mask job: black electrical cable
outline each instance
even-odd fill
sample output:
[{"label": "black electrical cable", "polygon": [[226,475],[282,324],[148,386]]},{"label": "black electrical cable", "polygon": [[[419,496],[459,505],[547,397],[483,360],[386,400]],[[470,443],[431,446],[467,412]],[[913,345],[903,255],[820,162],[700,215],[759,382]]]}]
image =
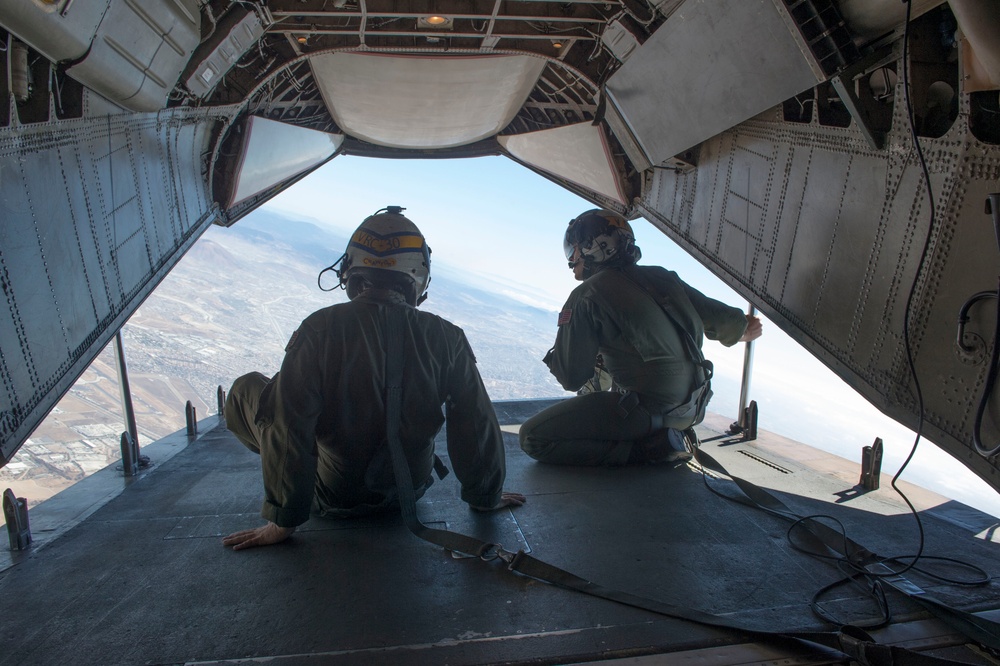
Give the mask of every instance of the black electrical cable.
[{"label": "black electrical cable", "polygon": [[964,343],[965,326],[970,320],[968,314],[974,304],[986,298],[998,298],[999,291],[981,291],[970,297],[963,305],[959,312],[957,333],[956,338],[956,344],[959,349],[966,353],[975,353],[975,347]]},{"label": "black electrical cable", "polygon": [[[873,599],[881,615],[880,619],[858,622],[853,620],[850,624],[864,628],[878,628],[888,625],[892,618],[885,592],[885,586],[880,579],[899,575],[900,569],[884,573],[873,572],[856,566],[845,558],[835,558],[839,569],[845,573],[845,577],[826,585],[815,593],[810,601],[810,606],[814,613],[831,624],[838,625],[845,624],[842,620],[826,612],[820,604],[822,596],[851,582]],[[912,570],[932,579],[954,586],[973,587],[986,585],[992,581],[992,577],[981,567],[953,558],[923,555],[921,561],[933,560],[948,563],[969,569],[973,573],[966,579],[938,574],[928,569],[911,565]],[[910,556],[899,556],[882,559],[880,564],[899,563]],[[867,582],[867,586],[861,584],[861,581]],[[807,553],[817,557],[816,553]]]},{"label": "black electrical cable", "polygon": [[[913,566],[912,570],[920,573],[925,576],[950,585],[973,587],[984,585],[992,581],[992,576],[979,566],[958,559],[940,556],[923,555],[921,561],[931,560],[950,563],[957,566],[966,568],[976,573],[977,577],[964,579],[938,574],[924,567]],[[894,556],[883,559],[882,564],[893,563],[909,558],[909,556]],[[894,570],[890,573],[879,574],[879,576],[896,576],[902,570]]]},{"label": "black electrical cable", "polygon": [[[989,398],[994,389],[1000,356],[1000,298],[998,298],[997,309],[997,315],[995,324],[993,346],[983,393],[977,411],[973,429],[973,444],[976,451],[984,457],[988,458],[1000,452],[1000,444],[990,449],[986,448],[983,444],[981,436],[982,424]],[[1000,297],[1000,285],[996,294]],[[978,294],[972,298],[976,299],[982,294]],[[991,292],[985,293],[992,296]]]},{"label": "black electrical cable", "polygon": [[[847,536],[846,529],[840,520],[830,515],[818,514],[803,517],[724,493],[709,483],[706,469],[702,465],[703,482],[710,491],[727,500],[743,503],[791,522],[785,536],[793,549],[806,555],[834,563],[845,576],[822,587],[813,594],[810,600],[810,608],[818,617],[835,626],[848,624],[866,629],[886,626],[893,620],[882,579],[896,577],[910,569],[932,579],[951,585],[970,587],[986,585],[992,581],[990,574],[977,565],[952,558],[919,554],[921,561],[932,560],[951,564],[971,571],[967,577],[947,576],[916,565],[916,556],[904,555],[877,558],[877,562],[887,568],[887,572],[869,571],[871,553],[858,548]],[[823,595],[851,583],[871,600],[879,613],[874,619],[845,621],[832,615],[821,606]],[[837,530],[844,539],[840,549],[846,556],[832,550],[810,531],[809,522],[826,520],[836,524]]]},{"label": "black electrical cable", "polygon": [[[791,536],[796,527],[817,519],[828,519],[838,525],[845,542],[844,551],[848,550],[846,532],[842,523],[834,517],[826,515],[814,515],[802,517],[780,511],[755,503],[751,504],[738,498],[722,493],[709,482],[705,467],[701,466],[703,482],[710,491],[725,499],[751,505],[755,508],[792,522],[785,536],[793,549],[813,557],[833,562],[847,575],[819,589],[810,600],[810,608],[819,617],[830,624],[836,626],[850,625],[865,628],[877,628],[887,625],[891,620],[891,614],[883,586],[877,581],[876,577],[853,563],[846,557],[832,553],[825,545],[820,544],[828,552],[806,547],[803,542],[798,542]],[[872,599],[879,610],[881,618],[873,620],[844,622],[824,610],[820,605],[820,597],[832,590],[838,588],[849,582],[853,583]],[[803,531],[803,538],[808,538],[812,536],[806,527]],[[860,580],[868,581],[868,586],[861,586]]]},{"label": "black electrical cable", "polygon": [[919,515],[912,503],[897,485],[897,481],[914,456],[921,438],[925,415],[924,402],[913,356],[910,332],[910,322],[913,302],[920,274],[928,254],[935,221],[935,204],[927,164],[916,133],[913,109],[910,93],[909,70],[909,44],[911,21],[911,0],[902,0],[906,6],[902,59],[904,96],[910,133],[919,162],[926,187],[930,210],[928,230],[914,277],[909,292],[904,312],[903,330],[904,342],[908,364],[916,395],[918,410],[918,420],[915,439],[909,454],[892,479],[891,486],[906,503],[915,519],[919,534],[919,543],[917,552],[910,563],[897,573],[901,574],[913,567],[922,555],[925,543],[924,529]]},{"label": "black electrical cable", "polygon": [[[883,564],[909,559],[909,563],[885,575],[894,577],[913,570],[941,581],[957,585],[975,586],[989,583],[991,578],[984,570],[967,562],[938,556],[924,556],[924,532],[920,516],[904,493],[899,489],[896,483],[915,453],[921,438],[925,415],[924,404],[912,352],[909,325],[913,301],[920,272],[926,261],[935,224],[935,203],[926,160],[916,132],[913,108],[910,94],[908,45],[911,21],[911,0],[902,0],[906,6],[902,56],[904,95],[910,134],[919,160],[924,181],[926,185],[930,211],[928,230],[921,253],[917,272],[911,285],[904,314],[904,344],[906,348],[908,363],[918,401],[918,423],[915,439],[910,453],[893,478],[891,484],[893,488],[907,504],[917,523],[919,534],[919,547],[916,555],[898,556],[884,559]],[[978,434],[988,395],[992,392],[999,356],[1000,336],[1000,299],[998,299],[997,322],[994,331],[994,347],[984,395],[980,405],[974,430],[974,441],[979,452]],[[979,572],[980,578],[973,580],[961,580],[940,576],[916,565],[921,559],[948,562]],[[999,444],[988,455],[992,455],[1000,450]],[[991,295],[976,294],[975,299]]]},{"label": "black electrical cable", "polygon": [[[935,204],[927,165],[916,131],[909,86],[909,42],[911,18],[911,0],[902,0],[906,6],[902,59],[904,95],[909,129],[927,189],[930,211],[930,219],[917,270],[910,287],[904,312],[903,335],[909,370],[913,381],[918,407],[918,420],[915,439],[909,454],[892,479],[891,486],[904,501],[915,518],[919,534],[917,554],[880,558],[878,562],[890,570],[884,573],[873,572],[861,564],[851,561],[849,540],[843,524],[833,516],[819,515],[800,517],[754,503],[755,507],[792,522],[786,535],[791,546],[796,550],[816,558],[834,561],[845,577],[823,587],[814,594],[810,602],[813,612],[826,621],[837,626],[845,624],[820,607],[820,600],[823,595],[846,584],[853,584],[872,598],[880,613],[880,618],[864,622],[851,622],[855,626],[874,628],[887,625],[892,618],[882,579],[899,576],[911,570],[942,582],[962,586],[978,586],[988,584],[993,579],[986,571],[976,565],[952,558],[924,555],[925,537],[921,518],[912,503],[897,485],[897,481],[912,459],[921,439],[925,416],[924,402],[913,356],[909,326],[913,303],[921,270],[927,258],[935,222]],[[837,524],[844,539],[843,552],[849,556],[837,554],[821,543],[826,552],[807,547],[804,541],[797,542],[793,535],[797,527],[804,526],[802,539],[811,538],[806,522],[827,519]],[[923,559],[949,563],[972,570],[977,575],[964,579],[941,575],[916,565]],[[991,367],[995,368],[1000,358],[1000,301],[998,298],[998,315]],[[748,503],[719,491],[709,483],[703,466],[703,482],[714,493],[728,500]],[[992,391],[994,374],[991,371],[985,395]],[[993,294],[985,292],[973,298],[982,298]],[[985,397],[980,406],[980,417],[986,401]],[[1000,451],[1000,445],[991,452]],[[898,569],[889,564],[901,565]]]},{"label": "black electrical cable", "polygon": [[[958,585],[980,585],[989,582],[990,576],[979,567],[954,559],[923,555],[925,544],[925,536],[921,518],[909,499],[896,483],[911,461],[921,440],[925,417],[925,406],[913,355],[910,326],[914,300],[921,271],[928,255],[935,224],[935,202],[926,160],[916,132],[913,107],[910,92],[909,69],[909,48],[912,4],[910,0],[902,0],[906,7],[903,40],[902,65],[903,88],[909,131],[920,166],[928,197],[930,217],[917,269],[910,287],[904,312],[903,334],[907,360],[917,402],[918,418],[915,439],[908,455],[892,479],[891,486],[907,505],[916,522],[919,536],[917,554],[887,558],[882,563],[901,563],[904,559],[909,562],[885,575],[862,570],[822,589],[815,594],[811,603],[815,612],[829,621],[829,616],[818,611],[818,598],[826,592],[856,578],[862,578],[870,583],[872,593],[881,609],[884,622],[888,623],[891,618],[879,578],[887,576],[898,576],[911,570]],[[916,566],[922,558],[950,562],[973,569],[980,574],[979,578],[966,580],[950,579],[938,575]],[[845,558],[837,558],[839,567],[855,567]],[[998,308],[997,340],[1000,341],[1000,308]],[[997,356],[997,344],[994,348],[994,364]],[[791,532],[799,522],[795,522],[789,532],[789,541]]]},{"label": "black electrical cable", "polygon": [[[821,604],[822,596],[849,583],[860,589],[874,600],[880,614],[878,618],[865,621],[851,621],[849,625],[865,629],[874,629],[884,627],[891,623],[892,615],[884,587],[879,581],[872,581],[868,574],[855,572],[848,575],[823,587],[814,594],[810,601],[810,607],[813,613],[828,623],[835,626],[841,626],[845,624],[841,619],[826,611]],[[863,585],[861,581],[868,582],[867,586]]]}]

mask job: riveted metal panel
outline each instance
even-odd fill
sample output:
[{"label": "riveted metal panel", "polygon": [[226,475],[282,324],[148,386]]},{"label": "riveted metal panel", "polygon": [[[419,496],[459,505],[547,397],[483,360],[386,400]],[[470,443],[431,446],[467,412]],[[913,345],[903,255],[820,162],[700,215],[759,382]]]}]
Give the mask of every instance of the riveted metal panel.
[{"label": "riveted metal panel", "polygon": [[[994,330],[995,300],[973,308],[967,330],[985,340],[976,359],[959,353],[956,344],[957,315],[964,302],[977,291],[996,290],[1000,259],[991,220],[983,211],[986,196],[1000,188],[1000,147],[979,142],[970,133],[963,115],[941,139],[922,138],[934,200],[934,224],[921,168],[909,136],[901,98],[897,100],[894,124],[883,150],[871,149],[858,129],[784,122],[778,112],[759,116],[701,144],[695,171],[656,170],[639,210],[747,298],[886,414],[915,429],[918,423],[918,400],[903,335],[910,288],[916,286],[909,318],[910,344],[924,405],[924,433],[998,489],[1000,477],[993,463],[972,451],[972,427],[987,375],[986,361]],[[1000,441],[995,419],[1000,413],[1000,397],[992,396],[983,434],[986,443]],[[929,244],[926,260],[920,261],[925,242]]]},{"label": "riveted metal panel", "polygon": [[5,307],[0,310],[0,451],[5,462],[146,296],[214,218],[202,166],[202,155],[210,150],[214,127],[232,110],[214,112],[180,111],[143,115],[118,115],[0,130],[0,249],[0,275]]},{"label": "riveted metal panel", "polygon": [[72,7],[68,7],[72,0],[60,6],[56,3],[23,1],[10,2],[0,9],[0,20],[4,27],[54,62],[73,60],[82,57],[90,47],[101,22],[113,0],[94,0],[78,3]]},{"label": "riveted metal panel", "polygon": [[162,0],[139,2],[135,0],[119,0],[111,4],[95,34],[85,57],[68,68],[69,75],[118,104],[135,111],[154,111],[161,108],[200,39],[200,15],[198,3],[193,0]]},{"label": "riveted metal panel", "polygon": [[140,213],[143,220],[155,219],[158,210],[166,212],[167,223],[145,225],[149,234],[148,243],[153,248],[170,246],[178,242],[182,230],[179,224],[178,207],[171,197],[173,189],[170,185],[170,170],[166,150],[163,142],[155,140],[155,136],[148,136],[144,134],[138,137],[135,143],[134,155],[141,155],[142,159],[134,161],[133,168],[139,188],[137,195],[140,206]]},{"label": "riveted metal panel", "polygon": [[712,2],[687,0],[608,81],[607,93],[651,164],[661,164],[704,140],[763,111],[769,107],[814,86],[823,74],[787,15],[786,10],[771,0],[727,0]]}]

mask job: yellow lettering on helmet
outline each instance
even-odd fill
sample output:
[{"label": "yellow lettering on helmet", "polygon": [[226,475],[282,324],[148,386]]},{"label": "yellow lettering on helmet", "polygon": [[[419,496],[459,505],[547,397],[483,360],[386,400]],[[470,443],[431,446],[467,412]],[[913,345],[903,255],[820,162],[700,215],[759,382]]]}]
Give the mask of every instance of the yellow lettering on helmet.
[{"label": "yellow lettering on helmet", "polygon": [[377,268],[390,268],[396,265],[397,261],[391,257],[381,258],[365,257],[361,261],[365,266]]},{"label": "yellow lettering on helmet", "polygon": [[351,240],[351,244],[365,248],[374,254],[383,254],[402,249],[420,249],[423,245],[423,238],[417,234],[405,234],[387,237],[378,236],[361,229],[358,229]]}]

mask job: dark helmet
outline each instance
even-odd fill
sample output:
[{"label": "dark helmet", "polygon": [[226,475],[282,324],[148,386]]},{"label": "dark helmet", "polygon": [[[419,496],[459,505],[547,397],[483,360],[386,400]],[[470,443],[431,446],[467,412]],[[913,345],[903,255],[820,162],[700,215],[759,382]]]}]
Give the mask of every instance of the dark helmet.
[{"label": "dark helmet", "polygon": [[604,209],[594,209],[586,211],[569,222],[564,238],[564,250],[570,267],[574,267],[573,256],[578,247],[585,263],[585,277],[592,273],[597,266],[632,264],[641,258],[641,251],[634,243],[634,234],[627,220],[619,214]]},{"label": "dark helmet", "polygon": [[401,214],[403,208],[398,206],[388,206],[365,219],[351,237],[344,255],[330,268],[338,274],[340,287],[347,289],[349,298],[353,298],[368,285],[402,290],[411,304],[415,305],[426,299],[426,291],[430,281],[430,249],[424,237],[414,223]]}]

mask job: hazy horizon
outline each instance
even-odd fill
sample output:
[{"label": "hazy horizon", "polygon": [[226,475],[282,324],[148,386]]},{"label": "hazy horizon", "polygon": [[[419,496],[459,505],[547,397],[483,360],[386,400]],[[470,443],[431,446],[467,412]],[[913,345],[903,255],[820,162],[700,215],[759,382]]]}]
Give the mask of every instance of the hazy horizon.
[{"label": "hazy horizon", "polygon": [[[594,205],[503,157],[420,161],[418,166],[406,161],[338,157],[311,177],[267,203],[266,208],[300,214],[349,235],[364,217],[387,205],[402,205],[428,238],[434,261],[483,279],[499,274],[515,281],[530,273],[532,287],[560,306],[575,284],[562,253],[562,235],[569,220]],[[764,336],[755,343],[750,399],[756,400],[761,410],[760,427],[835,454],[860,465],[862,448],[880,437],[884,444],[883,472],[894,475],[910,452],[917,434],[881,412],[763,315]],[[989,485],[924,436],[902,478],[1000,517],[1000,496]],[[666,266],[708,296],[745,309],[748,302],[647,221],[641,218],[631,222],[643,254],[641,264]],[[706,341],[705,355],[716,363],[715,396],[709,409],[722,414],[737,415],[744,345],[728,348]],[[352,196],[332,207],[329,200],[340,186]],[[382,182],[403,185],[387,189]]]}]

